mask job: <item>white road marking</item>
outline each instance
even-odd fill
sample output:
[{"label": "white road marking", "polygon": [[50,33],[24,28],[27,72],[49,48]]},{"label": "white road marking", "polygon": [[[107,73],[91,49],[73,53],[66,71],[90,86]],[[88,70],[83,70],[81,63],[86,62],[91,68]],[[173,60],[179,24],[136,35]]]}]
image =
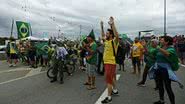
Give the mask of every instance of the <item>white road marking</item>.
[{"label": "white road marking", "polygon": [[[104,97],[107,97],[108,93],[108,89],[106,88],[105,90],[96,102],[95,104],[101,104],[101,101],[106,98]],[[116,80],[120,80],[119,79],[121,75],[119,74],[116,75]]]},{"label": "white road marking", "polygon": [[20,71],[29,70],[33,70],[30,68],[15,68],[17,69],[12,69],[1,71],[0,70],[0,74],[2,73],[9,72]]},{"label": "white road marking", "polygon": [[7,81],[3,82],[0,83],[0,85],[8,83],[22,79],[36,75],[41,74],[47,72],[45,71],[41,72],[38,72],[33,74],[27,75],[23,77],[21,77]]},{"label": "white road marking", "polygon": [[40,66],[39,68],[33,69],[26,75],[26,77],[35,75],[36,74],[40,73],[42,68]]},{"label": "white road marking", "polygon": [[182,67],[185,67],[185,65],[181,64]]}]

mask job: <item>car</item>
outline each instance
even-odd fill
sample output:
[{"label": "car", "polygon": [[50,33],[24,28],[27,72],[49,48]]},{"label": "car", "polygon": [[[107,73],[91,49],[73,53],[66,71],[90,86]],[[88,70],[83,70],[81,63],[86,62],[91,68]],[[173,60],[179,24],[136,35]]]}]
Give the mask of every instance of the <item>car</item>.
[{"label": "car", "polygon": [[0,45],[0,53],[5,53],[6,47],[5,45]]}]

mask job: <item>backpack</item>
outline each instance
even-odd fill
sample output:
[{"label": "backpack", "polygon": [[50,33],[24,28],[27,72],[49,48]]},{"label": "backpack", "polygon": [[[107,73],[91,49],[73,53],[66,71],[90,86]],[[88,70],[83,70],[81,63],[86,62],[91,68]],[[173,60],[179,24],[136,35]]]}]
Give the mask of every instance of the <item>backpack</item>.
[{"label": "backpack", "polygon": [[177,71],[180,67],[179,60],[175,50],[173,47],[169,47],[166,49],[172,52],[173,52],[172,56],[166,58],[167,60],[170,64],[173,71]]}]

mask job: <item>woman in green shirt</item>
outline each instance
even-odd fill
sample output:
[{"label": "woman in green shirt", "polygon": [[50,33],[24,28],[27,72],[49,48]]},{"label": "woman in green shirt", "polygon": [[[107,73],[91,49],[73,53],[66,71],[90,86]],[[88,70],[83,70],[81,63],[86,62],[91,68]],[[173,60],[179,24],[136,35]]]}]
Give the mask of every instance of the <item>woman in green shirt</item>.
[{"label": "woman in green shirt", "polygon": [[162,39],[160,41],[161,45],[161,49],[160,47],[157,48],[158,50],[156,57],[157,68],[156,68],[157,70],[155,72],[156,77],[155,77],[157,81],[157,84],[159,88],[159,92],[160,100],[156,102],[153,103],[156,104],[162,104],[166,103],[164,101],[164,88],[165,88],[169,97],[171,104],[175,104],[175,98],[174,94],[172,90],[171,83],[172,79],[169,77],[171,76],[169,72],[169,70],[172,70],[171,63],[167,60],[169,59],[173,59],[175,55],[177,57],[176,52],[172,45],[173,45],[173,38],[169,36],[164,36],[160,38]]},{"label": "woman in green shirt", "polygon": [[[148,43],[148,47],[147,45],[143,46],[147,48],[144,49],[144,59],[146,64],[144,70],[143,74],[142,79],[139,83],[136,84],[139,86],[145,86],[145,84],[148,72],[151,66],[155,63],[156,59],[156,57],[155,57],[157,52],[158,40],[157,39],[153,39]],[[157,89],[157,84],[156,87]]]}]

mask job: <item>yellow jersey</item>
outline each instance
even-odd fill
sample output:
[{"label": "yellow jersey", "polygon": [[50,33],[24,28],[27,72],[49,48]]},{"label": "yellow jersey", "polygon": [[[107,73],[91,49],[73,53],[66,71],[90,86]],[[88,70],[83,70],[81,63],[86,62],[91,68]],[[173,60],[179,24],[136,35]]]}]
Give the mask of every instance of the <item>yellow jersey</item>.
[{"label": "yellow jersey", "polygon": [[141,42],[136,42],[138,43],[134,43],[132,47],[132,57],[140,57],[142,54],[143,46],[139,43]]},{"label": "yellow jersey", "polygon": [[[106,40],[104,43],[104,51],[103,58],[104,64],[116,64],[116,60],[114,54],[112,44],[112,40]],[[117,53],[118,45],[118,41],[116,44],[115,40],[113,40],[114,44],[115,54]]]},{"label": "yellow jersey", "polygon": [[14,48],[15,43],[10,43],[10,53],[12,54],[16,54],[16,53],[15,46]]}]

